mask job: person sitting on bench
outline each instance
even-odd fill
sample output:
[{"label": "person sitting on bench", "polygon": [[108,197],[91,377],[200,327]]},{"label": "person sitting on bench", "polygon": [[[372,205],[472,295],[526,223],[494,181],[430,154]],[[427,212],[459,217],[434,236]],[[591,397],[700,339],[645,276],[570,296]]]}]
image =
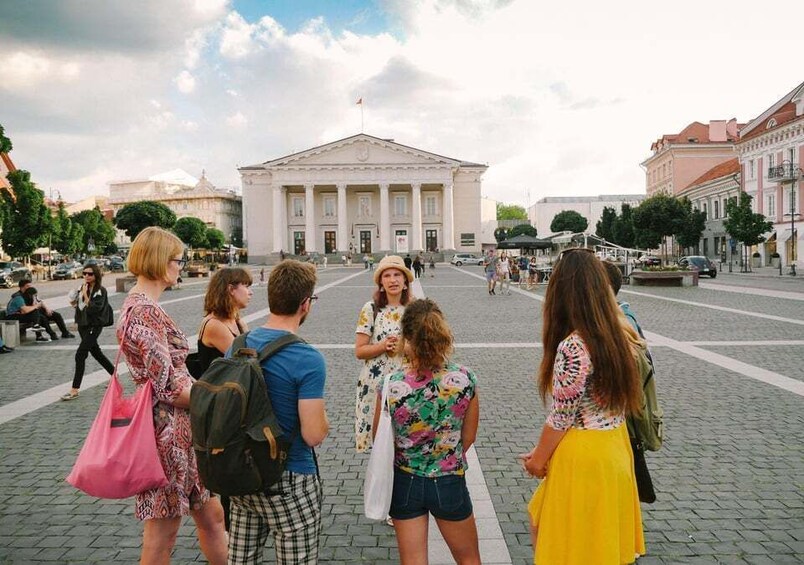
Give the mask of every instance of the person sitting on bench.
[{"label": "person sitting on bench", "polygon": [[[46,322],[42,324],[52,339],[59,339],[51,330],[49,324],[54,322],[61,333],[63,339],[76,337],[68,330],[61,314],[56,311],[51,309],[37,297],[36,289],[34,289],[32,302],[42,304],[41,310]],[[32,283],[30,279],[22,279],[19,283],[19,291],[12,295],[12,299],[17,296],[22,294],[32,287]],[[31,304],[28,299],[25,299],[27,305]]]},{"label": "person sitting on bench", "polygon": [[7,304],[6,311],[6,318],[12,320],[18,320],[21,324],[33,325],[32,328],[36,334],[36,342],[50,342],[51,338],[44,336],[42,332],[46,332],[54,338],[58,339],[55,333],[49,327],[48,321],[44,313],[42,302],[36,302],[32,300],[31,304],[26,303],[26,294],[31,294],[31,300],[37,291],[30,292],[33,287],[22,293],[15,293]]}]

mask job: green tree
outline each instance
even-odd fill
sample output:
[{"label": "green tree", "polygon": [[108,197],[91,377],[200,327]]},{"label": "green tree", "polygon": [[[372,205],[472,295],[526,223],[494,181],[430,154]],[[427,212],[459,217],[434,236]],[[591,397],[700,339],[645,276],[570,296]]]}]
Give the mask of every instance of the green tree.
[{"label": "green tree", "polygon": [[0,206],[0,224],[4,227],[0,239],[7,253],[14,257],[20,257],[31,253],[42,244],[49,232],[51,221],[50,212],[44,202],[44,193],[36,187],[30,179],[30,172],[23,170],[18,170],[8,173],[7,178],[11,186],[10,190],[4,187],[0,192],[2,199]]},{"label": "green tree", "polygon": [[676,240],[682,248],[687,249],[693,248],[698,245],[705,227],[706,219],[706,214],[702,211],[693,209],[691,203],[688,198],[684,197],[680,201],[684,211],[684,215],[676,222],[676,228],[674,233]]},{"label": "green tree", "polygon": [[520,235],[525,235],[535,237],[537,237],[537,229],[529,224],[520,224],[508,230],[507,237],[508,239]]},{"label": "green tree", "polygon": [[666,256],[665,237],[673,235],[677,231],[678,222],[684,218],[685,214],[684,208],[679,200],[671,196],[663,194],[658,194],[643,201],[634,211],[633,218],[637,245],[649,249],[656,249],[661,245],[663,249],[663,255]]},{"label": "green tree", "polygon": [[141,201],[123,206],[118,212],[115,218],[115,225],[120,229],[124,230],[126,234],[129,238],[133,239],[144,229],[148,227],[155,226],[170,230],[176,224],[176,216],[173,211],[162,203],[151,201]]},{"label": "green tree", "polygon": [[503,227],[497,227],[494,232],[494,236],[496,240],[498,243],[503,241],[507,239],[508,233],[508,229]]},{"label": "green tree", "polygon": [[575,210],[564,210],[555,215],[551,223],[550,228],[551,232],[555,233],[565,231],[569,231],[573,233],[577,233],[584,232],[588,226],[588,220]]},{"label": "green tree", "polygon": [[52,243],[52,247],[60,253],[67,255],[73,255],[83,248],[83,242],[84,230],[81,224],[73,221],[67,213],[63,202],[60,200],[58,204],[58,208],[56,216],[52,218],[51,237],[48,243]]},{"label": "green tree", "polygon": [[12,150],[13,146],[9,138],[8,139],[5,135],[3,126],[0,123],[0,153],[8,153]]},{"label": "green tree", "polygon": [[209,249],[214,250],[222,248],[225,242],[225,236],[223,232],[219,229],[210,227],[206,231],[206,236],[207,244]]},{"label": "green tree", "polygon": [[635,232],[633,222],[633,208],[628,204],[623,204],[621,208],[621,212],[615,219],[612,229],[612,241],[618,245],[628,248],[632,248],[636,247],[636,243]]},{"label": "green tree", "polygon": [[186,244],[191,248],[203,248],[207,246],[207,225],[201,220],[194,217],[184,217],[177,220],[173,228],[173,232]]},{"label": "green tree", "polygon": [[517,205],[498,202],[496,206],[496,220],[527,220],[528,218],[527,213],[524,207]]},{"label": "green tree", "polygon": [[[752,209],[752,198],[749,194],[741,192],[739,200],[729,199],[726,204],[725,211],[727,217],[723,223],[726,232],[737,241],[743,243],[743,251],[747,254],[749,247],[756,245],[765,241],[764,233],[768,232],[773,229],[773,223],[765,220],[764,214],[754,213]],[[742,264],[747,266],[749,263],[746,256]]]},{"label": "green tree", "polygon": [[105,253],[110,253],[109,247],[113,245],[116,235],[116,230],[110,221],[104,215],[97,205],[94,209],[79,211],[70,217],[74,224],[82,225],[83,233],[81,245],[81,250],[86,252],[91,239],[97,250],[101,250]]},{"label": "green tree", "polygon": [[597,222],[595,230],[596,235],[610,242],[614,242],[614,227],[617,217],[617,213],[615,209],[607,206],[603,208],[600,220]]}]

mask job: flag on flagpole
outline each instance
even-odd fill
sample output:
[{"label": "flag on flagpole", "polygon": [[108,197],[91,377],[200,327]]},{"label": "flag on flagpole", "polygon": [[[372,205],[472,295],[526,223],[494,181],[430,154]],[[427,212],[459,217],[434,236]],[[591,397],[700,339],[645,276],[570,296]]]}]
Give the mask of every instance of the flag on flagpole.
[{"label": "flag on flagpole", "polygon": [[361,99],[360,97],[356,103],[356,105],[362,105],[363,103],[363,101],[362,96]]}]

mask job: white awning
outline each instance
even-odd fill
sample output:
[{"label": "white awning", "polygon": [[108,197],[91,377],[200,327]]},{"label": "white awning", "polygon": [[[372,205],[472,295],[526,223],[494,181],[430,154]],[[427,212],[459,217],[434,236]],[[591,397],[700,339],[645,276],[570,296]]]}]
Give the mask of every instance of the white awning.
[{"label": "white awning", "polygon": [[[778,234],[778,241],[783,241],[785,242],[791,239],[792,232],[793,231],[789,228]],[[797,236],[798,229],[795,230]]]}]

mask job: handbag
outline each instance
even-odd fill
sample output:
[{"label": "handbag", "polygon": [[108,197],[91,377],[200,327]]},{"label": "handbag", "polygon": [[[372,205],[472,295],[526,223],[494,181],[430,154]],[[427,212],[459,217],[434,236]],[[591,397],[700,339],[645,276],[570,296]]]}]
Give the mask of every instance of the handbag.
[{"label": "handbag", "polygon": [[649,503],[653,503],[657,500],[652,480],[648,469],[642,444],[637,439],[630,438],[633,454],[635,475],[638,493],[640,502]]},{"label": "handbag", "polygon": [[392,423],[387,400],[390,375],[386,375],[381,398],[381,411],[367,468],[364,484],[364,513],[367,518],[375,520],[386,520],[390,508],[393,489],[393,481],[394,441]]},{"label": "handbag", "polygon": [[88,494],[99,498],[116,499],[126,498],[150,489],[167,486],[168,482],[157,451],[153,417],[153,391],[150,381],[141,387],[131,397],[125,397],[117,372],[121,346],[115,361],[115,368],[95,419],[70,474],[66,478],[68,483]]},{"label": "handbag", "polygon": [[106,301],[100,316],[100,320],[104,327],[109,327],[114,325],[114,318],[113,309],[110,303]]}]

